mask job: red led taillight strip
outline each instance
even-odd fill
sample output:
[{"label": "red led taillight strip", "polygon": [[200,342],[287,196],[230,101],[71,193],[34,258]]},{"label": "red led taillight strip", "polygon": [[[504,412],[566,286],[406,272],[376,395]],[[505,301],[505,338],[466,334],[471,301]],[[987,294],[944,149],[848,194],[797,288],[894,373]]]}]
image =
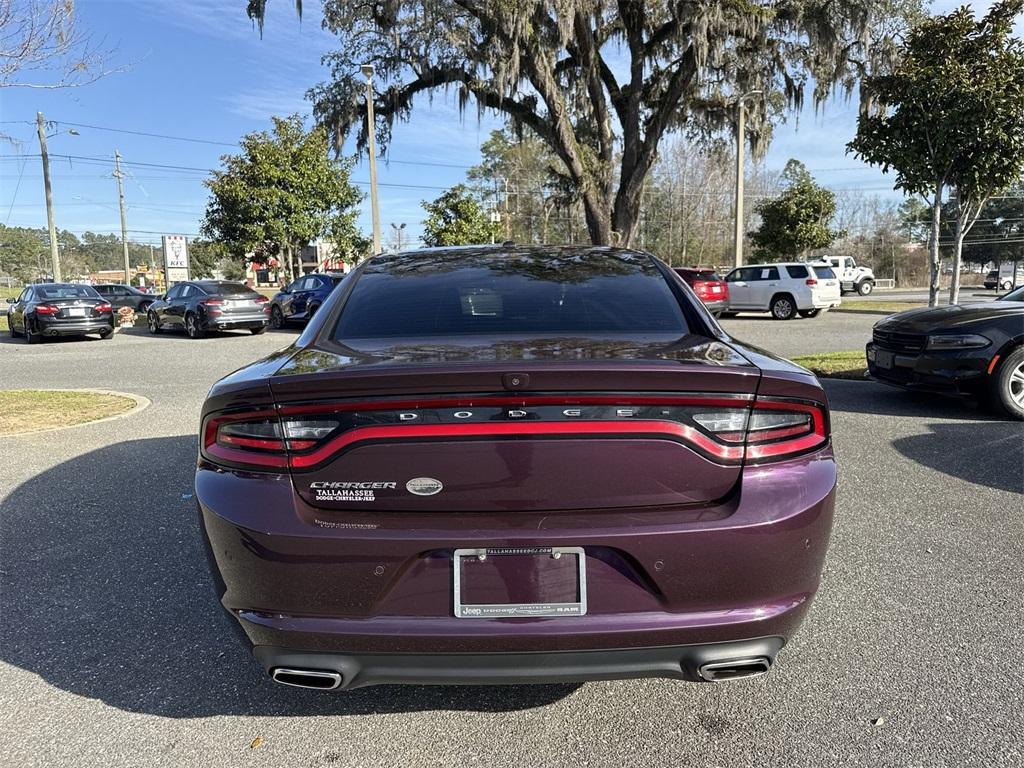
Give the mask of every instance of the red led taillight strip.
[{"label": "red led taillight strip", "polygon": [[306,469],[316,465],[354,444],[374,440],[404,440],[482,437],[570,436],[584,438],[589,436],[622,437],[649,436],[673,439],[692,444],[719,461],[737,462],[743,458],[742,446],[723,446],[697,430],[682,424],[660,421],[638,421],[608,422],[594,421],[566,423],[543,422],[450,424],[422,425],[411,426],[395,425],[359,427],[337,436],[313,452],[291,456],[291,466],[296,469]]}]

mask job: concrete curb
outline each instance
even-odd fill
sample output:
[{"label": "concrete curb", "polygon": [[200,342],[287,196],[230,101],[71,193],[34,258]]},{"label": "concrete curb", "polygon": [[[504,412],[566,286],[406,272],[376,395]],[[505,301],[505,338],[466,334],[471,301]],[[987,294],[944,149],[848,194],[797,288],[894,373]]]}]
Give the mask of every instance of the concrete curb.
[{"label": "concrete curb", "polygon": [[80,392],[118,396],[134,400],[135,406],[127,411],[98,419],[83,422],[76,424],[35,429],[4,436],[0,439],[10,439],[19,437],[91,426],[97,424],[116,420],[135,415],[151,405],[151,401],[143,396],[130,393],[112,390],[89,388],[31,388],[26,391],[71,392]]}]

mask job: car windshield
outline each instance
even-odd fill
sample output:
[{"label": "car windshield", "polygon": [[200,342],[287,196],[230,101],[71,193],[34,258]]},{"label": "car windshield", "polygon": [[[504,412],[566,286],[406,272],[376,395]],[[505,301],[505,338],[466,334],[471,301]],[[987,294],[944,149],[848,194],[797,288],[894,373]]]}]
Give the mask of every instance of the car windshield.
[{"label": "car windshield", "polygon": [[243,284],[237,283],[199,283],[198,285],[207,293],[211,295],[230,296],[245,296],[258,295],[255,291]]},{"label": "car windshield", "polygon": [[997,300],[1006,301],[1024,301],[1024,286],[1022,286],[998,298]]},{"label": "car windshield", "polygon": [[665,279],[650,257],[636,252],[599,249],[535,250],[510,252],[493,249],[469,251],[421,251],[374,259],[358,278],[334,332],[335,340],[386,337],[418,337],[477,334],[571,335],[583,333],[686,333],[687,327],[678,302]]},{"label": "car windshield", "polygon": [[71,298],[100,298],[99,293],[94,290],[91,286],[77,285],[57,285],[36,286],[35,291],[37,297],[42,299],[51,300]]},{"label": "car windshield", "polygon": [[836,276],[832,268],[827,266],[815,265],[813,269],[818,278],[824,280],[831,279],[835,279]]}]

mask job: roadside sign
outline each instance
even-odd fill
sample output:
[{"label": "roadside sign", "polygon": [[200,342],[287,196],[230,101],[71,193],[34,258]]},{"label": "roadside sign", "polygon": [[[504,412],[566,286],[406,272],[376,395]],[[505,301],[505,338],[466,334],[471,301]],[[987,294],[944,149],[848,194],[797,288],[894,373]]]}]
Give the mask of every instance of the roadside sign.
[{"label": "roadside sign", "polygon": [[190,280],[190,269],[186,237],[181,235],[163,235],[162,239],[163,253],[167,283],[168,287],[175,283]]}]

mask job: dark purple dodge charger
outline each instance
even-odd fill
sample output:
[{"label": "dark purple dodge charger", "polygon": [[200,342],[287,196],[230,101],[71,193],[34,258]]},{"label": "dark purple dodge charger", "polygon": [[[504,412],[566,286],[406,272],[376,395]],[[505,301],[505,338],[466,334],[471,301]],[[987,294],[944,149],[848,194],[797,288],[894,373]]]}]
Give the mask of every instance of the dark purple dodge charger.
[{"label": "dark purple dodge charger", "polygon": [[727,336],[684,282],[662,263],[645,253],[613,248],[518,247],[506,245],[426,250],[376,257],[355,269],[333,293],[294,345],[218,381],[204,404],[196,490],[219,596],[267,672],[283,684],[329,689],[388,683],[513,683],[644,677],[718,681],[763,674],[802,620],[818,585],[832,520],[836,474],[825,394],[813,374]]}]

